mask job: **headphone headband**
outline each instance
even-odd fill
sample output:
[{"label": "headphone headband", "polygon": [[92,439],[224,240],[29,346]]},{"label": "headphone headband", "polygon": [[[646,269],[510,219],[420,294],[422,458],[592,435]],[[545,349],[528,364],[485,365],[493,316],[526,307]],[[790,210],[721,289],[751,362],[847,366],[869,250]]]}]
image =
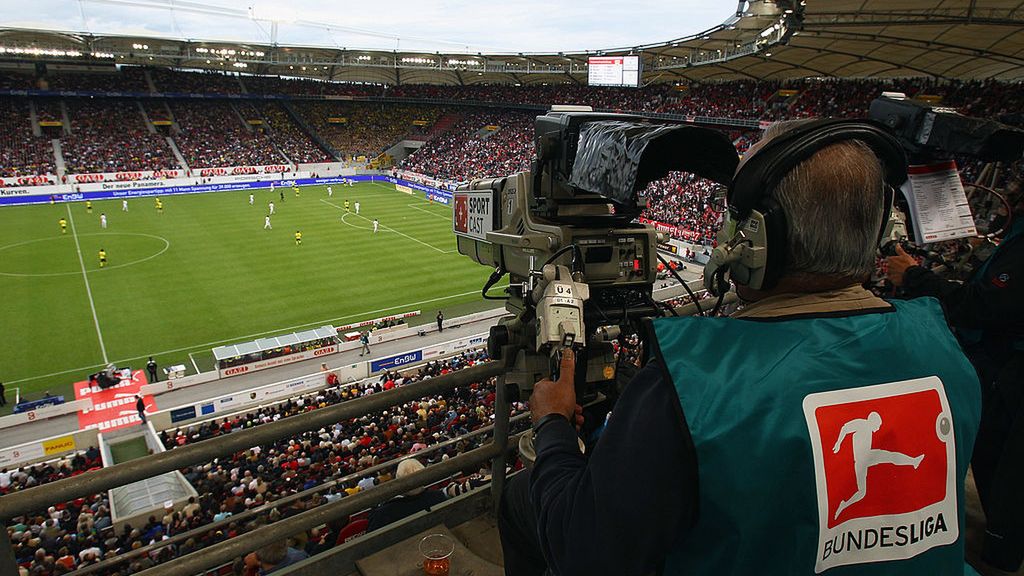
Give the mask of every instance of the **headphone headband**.
[{"label": "headphone headband", "polygon": [[883,125],[869,120],[827,119],[813,121],[800,125],[773,138],[744,163],[734,178],[728,190],[728,200],[730,211],[744,219],[754,208],[769,209],[775,188],[784,177],[798,165],[820,150],[834,143],[853,140],[860,141],[867,145],[881,161],[885,182],[897,189],[907,178],[907,159],[902,147]]},{"label": "headphone headband", "polygon": [[[727,195],[730,218],[739,223],[751,217],[748,232],[759,238],[752,249],[760,251],[761,264],[732,262],[733,272],[743,271],[740,275],[733,274],[734,279],[747,278],[745,283],[753,288],[768,289],[774,287],[784,272],[789,229],[787,217],[775,197],[775,190],[782,179],[801,163],[829,145],[846,141],[859,141],[867,145],[882,164],[884,183],[884,206],[879,239],[889,217],[894,191],[900,187],[907,178],[907,159],[902,147],[882,124],[868,120],[826,119],[802,123],[769,140],[743,163],[731,183]],[[720,246],[721,253],[715,262],[731,261],[728,256],[729,249]],[[722,266],[716,263],[710,272]],[[705,277],[710,276],[707,267]]]}]

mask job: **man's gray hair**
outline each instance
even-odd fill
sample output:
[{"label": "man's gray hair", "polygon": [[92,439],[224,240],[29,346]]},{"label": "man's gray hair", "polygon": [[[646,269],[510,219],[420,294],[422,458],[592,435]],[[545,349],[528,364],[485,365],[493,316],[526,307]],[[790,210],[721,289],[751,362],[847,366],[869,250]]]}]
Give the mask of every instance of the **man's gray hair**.
[{"label": "man's gray hair", "polygon": [[[847,140],[827,146],[799,164],[780,181],[773,194],[785,214],[788,226],[786,267],[785,274],[807,274],[857,278],[869,277],[874,270],[878,236],[884,211],[884,177],[881,162],[869,146],[857,140]],[[763,140],[769,140],[808,121],[801,121],[775,123],[764,132]]]}]

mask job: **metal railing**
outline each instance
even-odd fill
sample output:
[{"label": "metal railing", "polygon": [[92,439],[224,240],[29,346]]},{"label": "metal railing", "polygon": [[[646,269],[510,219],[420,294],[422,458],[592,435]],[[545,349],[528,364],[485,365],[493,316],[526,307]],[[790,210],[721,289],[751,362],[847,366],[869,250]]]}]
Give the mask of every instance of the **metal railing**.
[{"label": "metal railing", "polygon": [[[505,372],[502,362],[489,362],[481,365],[352,400],[306,413],[300,418],[289,418],[205,440],[164,452],[0,497],[0,518],[6,523],[16,517],[46,509],[50,505],[96,494],[112,488],[221,457],[375,412],[397,405],[484,380]],[[215,567],[280,539],[282,534],[296,533],[368,508],[416,487],[433,483],[463,469],[493,459],[492,481],[498,495],[504,480],[504,453],[508,443],[509,421],[509,405],[504,386],[499,385],[496,390],[494,440],[489,444],[402,478],[390,481],[370,491],[345,498],[247,533],[245,538],[235,538],[147,570],[143,574],[191,574]],[[7,530],[0,530],[0,574],[18,574],[18,569]]]},{"label": "metal railing", "polygon": [[[326,481],[313,487],[266,503],[262,505],[211,523],[179,533],[164,539],[75,571],[76,576],[88,576],[147,555],[164,547],[181,544],[191,538],[198,537],[205,533],[225,528],[234,523],[244,523],[296,502],[326,491],[350,481],[365,477],[396,466],[404,460],[423,457],[471,438],[491,433],[495,425],[489,425],[468,433],[430,446],[417,452],[396,457],[368,468]],[[519,422],[529,417],[529,413],[522,413],[510,418],[510,423]]]}]

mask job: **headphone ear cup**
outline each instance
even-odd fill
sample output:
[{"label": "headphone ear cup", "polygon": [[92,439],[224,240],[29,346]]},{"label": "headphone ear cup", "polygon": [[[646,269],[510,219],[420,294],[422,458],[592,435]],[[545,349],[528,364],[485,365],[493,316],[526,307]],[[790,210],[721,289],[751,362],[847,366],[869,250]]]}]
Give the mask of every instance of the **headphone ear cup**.
[{"label": "headphone ear cup", "polygon": [[775,287],[782,276],[786,265],[786,241],[788,233],[788,223],[785,215],[778,204],[772,199],[770,208],[764,212],[762,216],[764,223],[764,246],[766,254],[764,271],[759,286],[750,286],[758,289],[767,290]]},{"label": "headphone ear cup", "polygon": [[876,241],[876,245],[881,245],[887,229],[892,212],[895,200],[895,187],[887,182],[883,184],[883,208],[882,217],[878,234]]}]

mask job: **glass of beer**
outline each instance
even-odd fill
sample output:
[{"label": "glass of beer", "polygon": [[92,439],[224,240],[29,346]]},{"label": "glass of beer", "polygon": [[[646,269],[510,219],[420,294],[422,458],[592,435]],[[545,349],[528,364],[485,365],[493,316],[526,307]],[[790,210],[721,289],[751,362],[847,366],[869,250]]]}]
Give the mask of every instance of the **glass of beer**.
[{"label": "glass of beer", "polygon": [[430,534],[422,539],[419,544],[419,550],[423,558],[423,571],[426,576],[449,576],[450,558],[454,550],[455,542],[451,537],[443,534]]}]

